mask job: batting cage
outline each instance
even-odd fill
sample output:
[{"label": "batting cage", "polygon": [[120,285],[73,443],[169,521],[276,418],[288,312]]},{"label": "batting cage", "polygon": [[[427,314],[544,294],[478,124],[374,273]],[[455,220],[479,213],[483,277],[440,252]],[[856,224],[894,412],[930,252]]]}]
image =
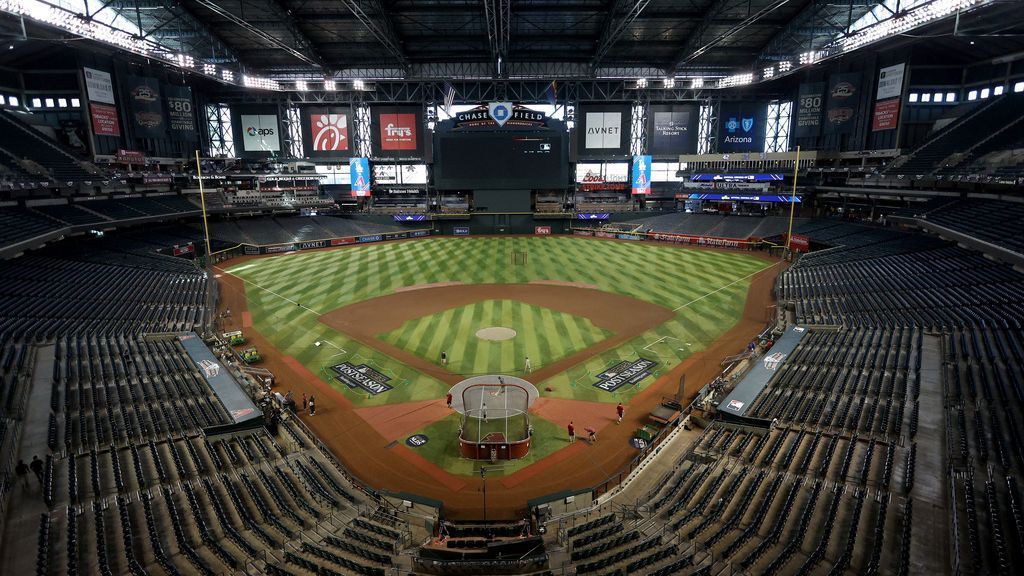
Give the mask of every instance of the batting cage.
[{"label": "batting cage", "polygon": [[474,383],[461,390],[462,419],[459,440],[461,456],[472,459],[501,460],[522,458],[529,452],[530,428],[528,409],[531,402],[531,393],[526,387],[515,383],[496,383]]}]

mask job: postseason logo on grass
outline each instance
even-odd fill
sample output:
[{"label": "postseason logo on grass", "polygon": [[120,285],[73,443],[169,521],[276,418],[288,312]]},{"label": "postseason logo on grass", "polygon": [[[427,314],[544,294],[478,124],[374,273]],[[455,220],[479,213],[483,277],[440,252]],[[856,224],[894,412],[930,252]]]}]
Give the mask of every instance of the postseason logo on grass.
[{"label": "postseason logo on grass", "polygon": [[609,392],[613,392],[626,385],[634,385],[650,375],[652,369],[658,363],[640,357],[637,361],[623,361],[610,367],[597,376],[598,380],[592,386]]},{"label": "postseason logo on grass", "polygon": [[346,362],[331,367],[337,374],[337,380],[343,383],[352,389],[360,388],[374,396],[392,389],[388,383],[390,378],[371,368],[365,365],[356,365]]}]

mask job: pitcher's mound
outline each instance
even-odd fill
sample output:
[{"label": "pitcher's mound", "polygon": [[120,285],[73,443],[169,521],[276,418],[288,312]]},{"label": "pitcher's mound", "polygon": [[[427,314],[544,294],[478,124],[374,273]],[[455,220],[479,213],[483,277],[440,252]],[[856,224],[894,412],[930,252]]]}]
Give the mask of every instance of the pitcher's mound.
[{"label": "pitcher's mound", "polygon": [[505,327],[489,327],[478,330],[475,334],[477,338],[489,341],[503,341],[513,339],[518,333],[513,329]]}]

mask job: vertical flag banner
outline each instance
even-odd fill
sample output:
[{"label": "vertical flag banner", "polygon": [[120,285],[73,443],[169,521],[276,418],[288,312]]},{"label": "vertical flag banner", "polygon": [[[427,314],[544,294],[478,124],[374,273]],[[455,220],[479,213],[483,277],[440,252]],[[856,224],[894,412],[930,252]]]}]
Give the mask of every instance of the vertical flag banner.
[{"label": "vertical flag banner", "polygon": [[885,67],[880,69],[876,95],[876,100],[882,100],[901,96],[905,69],[905,64],[901,63],[893,66]]},{"label": "vertical flag banner", "polygon": [[366,197],[370,196],[371,182],[368,157],[355,157],[349,159],[350,169],[351,195],[354,197]]},{"label": "vertical flag banner", "polygon": [[825,94],[825,83],[821,82],[799,84],[796,112],[794,116],[794,138],[812,138],[819,136],[821,125],[821,119]]},{"label": "vertical flag banner", "polygon": [[654,155],[668,155],[691,154],[696,152],[696,134],[695,126],[698,115],[697,108],[691,105],[651,105],[648,110],[648,151]]},{"label": "vertical flag banner", "polygon": [[872,131],[881,131],[893,129],[897,127],[899,117],[901,98],[892,98],[890,99],[876,102],[872,122]]},{"label": "vertical flag banner", "polygon": [[173,138],[186,141],[196,141],[197,135],[191,89],[187,86],[163,85],[164,100],[168,119],[168,131]]},{"label": "vertical flag banner", "polygon": [[120,136],[120,130],[118,117],[116,107],[107,105],[95,103],[89,103],[93,129],[93,133],[98,136]]},{"label": "vertical flag banner", "polygon": [[162,138],[166,132],[159,84],[155,78],[132,76],[126,76],[124,80],[127,85],[128,106],[130,113],[131,132],[138,138]]},{"label": "vertical flag banner", "polygon": [[322,152],[341,151],[348,150],[349,146],[347,114],[310,114],[310,124],[312,139],[312,151]]},{"label": "vertical flag banner", "polygon": [[83,68],[84,76],[88,99],[91,101],[114,105],[115,99],[111,77],[110,73],[90,68]]},{"label": "vertical flag banner", "polygon": [[632,195],[649,195],[651,192],[651,166],[652,156],[648,155],[637,155],[633,157],[632,180]]},{"label": "vertical flag banner", "polygon": [[545,96],[547,101],[551,106],[555,106],[557,101],[557,81],[552,81],[545,91]]},{"label": "vertical flag banner", "polygon": [[863,75],[858,73],[831,74],[829,81],[829,90],[826,114],[826,134],[841,134],[852,133],[858,117],[860,105],[860,94]]}]

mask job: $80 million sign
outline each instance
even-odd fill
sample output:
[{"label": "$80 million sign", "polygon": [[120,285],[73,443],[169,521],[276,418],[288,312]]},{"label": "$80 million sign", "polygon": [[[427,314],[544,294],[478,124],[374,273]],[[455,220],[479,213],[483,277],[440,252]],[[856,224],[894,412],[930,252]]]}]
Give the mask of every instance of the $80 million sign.
[{"label": "$80 million sign", "polygon": [[312,114],[311,119],[314,151],[343,151],[348,149],[347,119],[345,114]]}]

